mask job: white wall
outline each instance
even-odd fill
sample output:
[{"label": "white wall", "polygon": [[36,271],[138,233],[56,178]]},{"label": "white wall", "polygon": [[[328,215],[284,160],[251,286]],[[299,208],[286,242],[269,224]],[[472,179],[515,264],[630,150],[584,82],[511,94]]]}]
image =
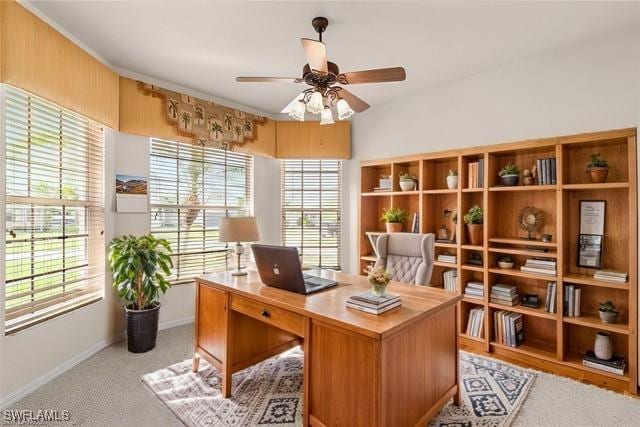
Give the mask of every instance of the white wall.
[{"label": "white wall", "polygon": [[[110,274],[107,269],[105,276],[105,296],[103,300],[59,317],[29,328],[14,335],[0,338],[0,407],[4,407],[19,398],[27,394],[110,343],[122,338],[125,327],[123,310],[111,286]],[[149,231],[149,214],[138,214],[115,213],[114,181],[116,173],[134,175],[149,176],[149,138],[107,130],[105,138],[105,240],[107,244],[114,237],[125,234],[142,235]],[[280,242],[279,224],[280,220],[279,185],[280,164],[278,160],[254,157],[255,213],[258,218],[263,242],[276,244]],[[193,283],[173,286],[161,299],[160,327],[169,327],[193,321],[195,296]]]},{"label": "white wall", "polygon": [[640,28],[611,35],[606,38],[568,47],[490,70],[486,72],[383,105],[373,107],[368,111],[355,117],[352,129],[353,159],[346,162],[345,179],[349,203],[344,214],[348,221],[345,225],[345,269],[355,274],[357,267],[357,197],[359,186],[359,161],[364,160],[489,144],[532,138],[638,126],[640,121]]}]

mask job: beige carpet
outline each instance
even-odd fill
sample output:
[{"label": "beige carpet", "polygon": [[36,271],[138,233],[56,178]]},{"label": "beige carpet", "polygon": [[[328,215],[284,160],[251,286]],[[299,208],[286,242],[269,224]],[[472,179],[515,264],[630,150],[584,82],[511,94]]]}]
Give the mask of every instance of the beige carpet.
[{"label": "beige carpet", "polygon": [[[71,423],[66,425],[109,426],[182,426],[175,416],[140,379],[144,375],[190,357],[192,352],[192,326],[184,326],[160,332],[158,347],[150,353],[135,355],[127,352],[125,343],[118,343],[106,349],[52,381],[8,409],[68,409],[71,413]],[[540,372],[511,426],[638,426],[640,418],[640,400]]]}]

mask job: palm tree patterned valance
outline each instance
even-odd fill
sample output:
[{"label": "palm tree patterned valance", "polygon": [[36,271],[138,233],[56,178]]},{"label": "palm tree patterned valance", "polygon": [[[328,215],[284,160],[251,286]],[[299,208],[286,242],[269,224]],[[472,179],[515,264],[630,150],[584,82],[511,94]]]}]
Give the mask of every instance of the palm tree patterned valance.
[{"label": "palm tree patterned valance", "polygon": [[254,141],[256,137],[256,131],[255,126],[263,125],[267,121],[265,117],[226,107],[218,104],[193,97],[189,95],[182,94],[140,81],[138,81],[138,86],[144,93],[163,98],[165,102],[165,111],[168,122],[175,126],[179,133],[192,137],[194,144],[219,148],[232,148],[234,144],[241,144]]}]

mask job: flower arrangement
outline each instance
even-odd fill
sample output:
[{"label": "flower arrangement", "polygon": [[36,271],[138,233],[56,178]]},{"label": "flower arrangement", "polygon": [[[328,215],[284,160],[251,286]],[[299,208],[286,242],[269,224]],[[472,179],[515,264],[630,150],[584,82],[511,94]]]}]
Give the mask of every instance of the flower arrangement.
[{"label": "flower arrangement", "polygon": [[387,286],[391,280],[390,274],[383,266],[375,267],[369,264],[364,270],[368,277],[368,281],[372,288],[374,295],[379,296],[384,296]]}]

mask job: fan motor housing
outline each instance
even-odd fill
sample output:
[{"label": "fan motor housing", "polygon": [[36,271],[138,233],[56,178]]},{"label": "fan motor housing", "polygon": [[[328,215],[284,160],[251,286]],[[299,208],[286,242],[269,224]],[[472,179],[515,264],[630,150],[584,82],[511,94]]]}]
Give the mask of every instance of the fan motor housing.
[{"label": "fan motor housing", "polygon": [[305,82],[310,85],[314,86],[318,85],[325,86],[336,82],[339,74],[339,67],[334,62],[327,61],[327,65],[328,73],[324,74],[317,72],[313,73],[308,63],[304,65],[302,75]]}]

